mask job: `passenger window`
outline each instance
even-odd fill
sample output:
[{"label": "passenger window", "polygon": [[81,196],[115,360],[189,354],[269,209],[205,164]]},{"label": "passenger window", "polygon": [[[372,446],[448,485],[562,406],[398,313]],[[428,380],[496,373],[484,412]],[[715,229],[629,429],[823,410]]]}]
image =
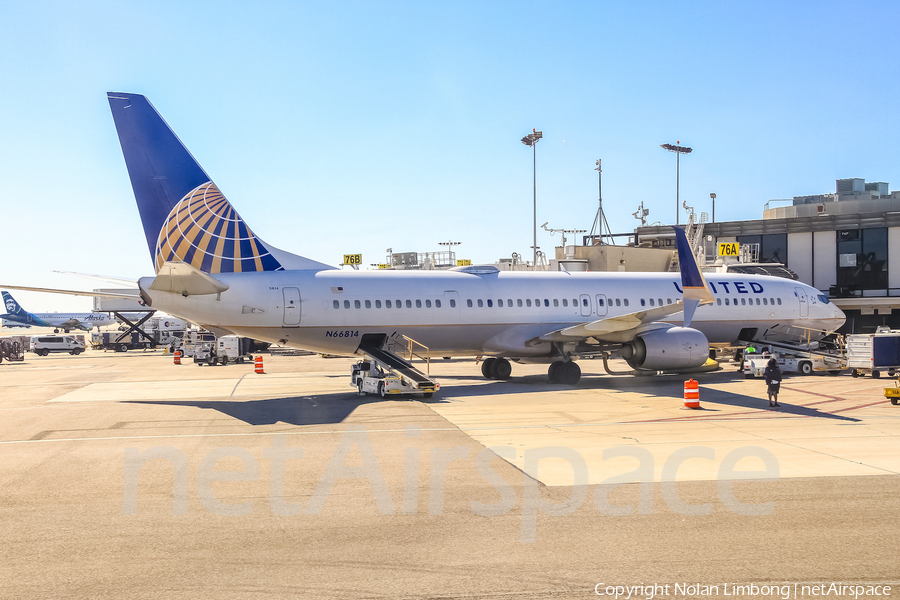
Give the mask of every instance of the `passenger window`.
[{"label": "passenger window", "polygon": [[623,300],[625,308],[629,306],[629,301],[627,298]]},{"label": "passenger window", "polygon": [[483,301],[482,299],[478,299],[477,302],[477,304],[479,308],[483,307]]},{"label": "passenger window", "polygon": [[616,306],[621,306],[621,302],[620,299],[616,298],[615,301]]},{"label": "passenger window", "polygon": [[471,308],[473,307],[473,303],[471,299],[467,299],[467,307]]},{"label": "passenger window", "polygon": [[412,308],[412,305],[411,300],[407,299],[405,302],[406,306],[406,308]]},{"label": "passenger window", "polygon": [[451,299],[450,302],[451,309],[456,307],[456,304],[455,299]]},{"label": "passenger window", "polygon": [[335,309],[339,309],[340,305],[339,301],[335,300],[333,302],[333,308]]},{"label": "passenger window", "polygon": [[349,309],[350,308],[350,304],[349,300],[344,300],[344,307],[345,309]]},{"label": "passenger window", "polygon": [[396,308],[400,309],[402,308],[402,304],[401,300],[397,299],[395,305],[396,303]]},{"label": "passenger window", "polygon": [[526,305],[527,307],[531,307],[532,305],[532,303],[531,299],[526,299]]},{"label": "passenger window", "polygon": [[487,301],[487,305],[489,308],[493,307],[493,303],[492,299],[488,299]]},{"label": "passenger window", "polygon": [[535,299],[534,301],[534,305],[535,307],[539,307],[541,306],[541,302],[540,299]]},{"label": "passenger window", "polygon": [[660,297],[660,299],[658,299],[658,304],[659,306],[663,306],[663,301]]},{"label": "passenger window", "polygon": [[367,309],[371,309],[371,301],[369,300],[365,300],[365,306]]},{"label": "passenger window", "polygon": [[722,305],[722,300],[721,298],[717,298],[716,301],[717,305]]},{"label": "passenger window", "polygon": [[360,309],[361,308],[361,304],[359,300],[355,300],[354,302],[354,306],[356,309]]},{"label": "passenger window", "polygon": [[503,301],[502,299],[498,299],[498,307],[502,307],[504,306]]},{"label": "passenger window", "polygon": [[507,299],[507,306],[509,307],[513,307],[513,300],[511,299]]},{"label": "passenger window", "polygon": [[442,307],[441,301],[440,299],[436,299],[435,302],[435,307],[439,309]]},{"label": "passenger window", "polygon": [[601,307],[603,307],[605,303],[604,300],[605,299],[599,298],[598,301],[598,305]]},{"label": "passenger window", "polygon": [[425,303],[425,307],[427,308],[431,308],[432,307],[432,303],[430,299],[426,299]]},{"label": "passenger window", "polygon": [[777,303],[778,305],[782,305],[782,301],[781,298],[777,298]]},{"label": "passenger window", "polygon": [[758,297],[755,299],[756,305],[760,305],[760,300]]},{"label": "passenger window", "polygon": [[745,298],[741,298],[741,303],[742,305],[746,305],[746,300]]},{"label": "passenger window", "polygon": [[381,300],[377,300],[376,299],[375,304],[376,309],[378,309],[382,308],[382,304]]},{"label": "passenger window", "polygon": [[518,307],[522,307],[523,305],[522,299],[517,299],[517,305]]},{"label": "passenger window", "polygon": [[671,304],[673,303],[671,298],[667,298],[667,304]]},{"label": "passenger window", "polygon": [[725,306],[730,305],[730,300],[729,298],[725,298]]},{"label": "passenger window", "polygon": [[388,309],[392,308],[392,301],[390,300],[386,300],[385,303],[386,308],[388,308]]},{"label": "passenger window", "polygon": [[563,307],[567,307],[568,306],[568,302],[567,299],[562,299]]},{"label": "passenger window", "polygon": [[582,304],[584,307],[588,307],[589,306],[588,302],[589,301],[585,298],[582,299]]},{"label": "passenger window", "polygon": [[655,306],[655,302],[654,299],[651,298],[650,301],[650,306]]},{"label": "passenger window", "polygon": [[645,307],[646,303],[645,299],[641,298],[640,301],[640,305]]},{"label": "passenger window", "polygon": [[[553,301],[554,307],[559,307],[559,301],[558,299],[554,299]],[[601,306],[602,304],[602,299],[601,301]]]},{"label": "passenger window", "polygon": [[550,304],[548,299],[544,299],[544,306],[549,308]]},{"label": "passenger window", "polygon": [[767,298],[763,298],[763,305],[768,305],[768,300]]}]

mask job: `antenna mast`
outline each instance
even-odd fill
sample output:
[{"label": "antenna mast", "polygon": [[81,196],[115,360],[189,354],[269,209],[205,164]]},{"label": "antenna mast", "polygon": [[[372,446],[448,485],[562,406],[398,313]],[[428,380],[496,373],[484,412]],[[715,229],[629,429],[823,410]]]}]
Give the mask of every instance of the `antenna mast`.
[{"label": "antenna mast", "polygon": [[[596,166],[594,170],[598,171],[598,187],[599,207],[597,212],[589,235],[593,236],[596,229],[597,235],[602,245],[604,237],[609,237],[609,243],[613,244],[613,239],[611,235],[611,231],[602,208],[602,179],[601,158],[595,161]],[[607,233],[604,235],[604,227]]]}]

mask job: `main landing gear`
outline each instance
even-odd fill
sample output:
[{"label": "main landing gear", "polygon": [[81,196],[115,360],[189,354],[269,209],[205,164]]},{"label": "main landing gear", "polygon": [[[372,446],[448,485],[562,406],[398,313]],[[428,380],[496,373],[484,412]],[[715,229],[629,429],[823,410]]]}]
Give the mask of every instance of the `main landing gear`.
[{"label": "main landing gear", "polygon": [[575,361],[555,361],[550,366],[548,372],[548,376],[551,383],[559,383],[569,385],[574,385],[579,382],[581,375],[581,370]]},{"label": "main landing gear", "polygon": [[509,379],[511,372],[511,365],[509,361],[503,358],[487,358],[482,365],[482,372],[485,378],[503,380]]},{"label": "main landing gear", "polygon": [[[575,385],[580,381],[581,375],[581,370],[577,363],[573,361],[563,361],[559,360],[552,363],[549,368],[548,373],[549,379],[551,383],[558,383],[568,385]],[[482,364],[482,372],[485,378],[489,379],[504,380],[509,379],[511,372],[511,365],[509,361],[503,358],[487,358]]]}]

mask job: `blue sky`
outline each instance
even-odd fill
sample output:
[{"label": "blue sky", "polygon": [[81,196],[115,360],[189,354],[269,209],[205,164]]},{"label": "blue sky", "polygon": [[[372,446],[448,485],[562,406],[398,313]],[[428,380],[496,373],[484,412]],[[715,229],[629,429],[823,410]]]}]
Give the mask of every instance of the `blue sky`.
[{"label": "blue sky", "polygon": [[[895,2],[457,2],[453,3],[157,2],[40,2],[0,4],[0,87],[0,200],[3,214],[0,283],[90,289],[101,283],[52,273],[57,270],[137,277],[153,272],[105,95],[108,90],[145,93],[256,233],[275,246],[333,265],[345,254],[361,252],[365,264],[382,262],[386,251],[435,251],[440,241],[460,241],[459,257],[488,263],[516,252],[530,257],[532,230],[532,155],[518,140],[534,127],[544,132],[537,149],[538,224],[548,221],[550,227],[590,229],[597,207],[596,158],[603,161],[603,197],[608,221],[615,232],[630,232],[637,222],[631,215],[643,201],[652,221],[675,222],[675,157],[658,146],[678,141],[695,149],[681,161],[681,197],[699,210],[710,212],[709,192],[717,193],[716,220],[759,219],[767,200],[833,191],[835,178],[861,177],[900,188],[897,52],[892,41],[900,10]],[[89,310],[91,300],[20,292],[15,296],[31,310]],[[538,244],[549,252],[560,239],[540,231]]]}]

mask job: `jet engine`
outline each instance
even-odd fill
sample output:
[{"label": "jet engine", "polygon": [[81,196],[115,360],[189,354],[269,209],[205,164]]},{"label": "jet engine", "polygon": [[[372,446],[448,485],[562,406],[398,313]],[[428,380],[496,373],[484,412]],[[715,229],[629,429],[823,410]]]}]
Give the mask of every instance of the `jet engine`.
[{"label": "jet engine", "polygon": [[694,328],[670,326],[652,330],[638,335],[630,342],[623,345],[621,355],[633,369],[660,370],[675,370],[699,367],[705,363],[709,355],[709,343],[704,334]]}]

